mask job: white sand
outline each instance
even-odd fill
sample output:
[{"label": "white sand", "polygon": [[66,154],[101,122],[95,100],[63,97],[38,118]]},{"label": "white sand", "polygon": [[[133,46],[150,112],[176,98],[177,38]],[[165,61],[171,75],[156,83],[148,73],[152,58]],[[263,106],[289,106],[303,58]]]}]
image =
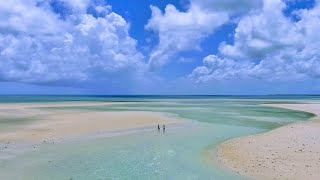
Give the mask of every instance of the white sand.
[{"label": "white sand", "polygon": [[0,104],[0,124],[1,122],[1,118],[22,118],[31,119],[30,122],[22,123],[17,122],[18,125],[13,128],[8,128],[10,129],[0,131],[0,142],[39,142],[57,139],[60,138],[65,138],[81,136],[88,134],[104,132],[109,132],[121,130],[128,130],[137,128],[152,127],[156,128],[157,124],[170,124],[180,122],[176,118],[168,116],[162,113],[152,112],[139,112],[129,111],[113,112],[91,111],[87,111],[72,109],[46,109],[42,107],[59,107],[90,106],[109,105],[115,103],[98,103],[78,102],[76,103],[43,103],[21,104]]},{"label": "white sand", "polygon": [[271,131],[266,133],[234,139],[224,143],[219,146],[217,154],[219,160],[228,167],[241,174],[256,179],[312,179],[316,180],[320,179],[320,108],[320,104],[273,104],[268,106],[304,111],[313,113],[318,116],[311,121],[291,124]]},{"label": "white sand", "polygon": [[128,104],[131,102],[93,102],[80,101],[76,102],[58,102],[40,103],[0,103],[0,110],[7,109],[16,109],[31,108],[35,108],[52,107],[72,107],[91,106],[101,106],[105,105],[124,104]]}]

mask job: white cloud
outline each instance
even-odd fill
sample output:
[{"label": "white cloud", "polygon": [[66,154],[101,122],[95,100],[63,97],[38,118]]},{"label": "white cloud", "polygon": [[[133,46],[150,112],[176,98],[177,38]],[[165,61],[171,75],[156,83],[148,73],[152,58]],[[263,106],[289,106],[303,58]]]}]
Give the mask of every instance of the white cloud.
[{"label": "white cloud", "polygon": [[90,4],[90,0],[60,0],[65,3],[75,12],[85,13],[87,9]]},{"label": "white cloud", "polygon": [[149,62],[149,67],[152,69],[156,69],[168,63],[177,53],[190,50],[199,50],[201,49],[200,45],[203,40],[224,24],[230,21],[233,16],[239,15],[258,10],[262,7],[263,1],[261,0],[226,0],[222,1],[218,0],[191,0],[189,8],[185,12],[177,10],[174,6],[169,4],[165,9],[164,14],[157,7],[151,6],[152,14],[151,18],[146,26],[146,29],[151,30],[157,33],[159,38],[159,43],[153,50],[150,55]]},{"label": "white cloud", "polygon": [[250,11],[254,9],[260,9],[262,6],[264,1],[260,0],[214,0],[192,0],[191,3],[199,6],[204,9],[212,10],[217,11],[226,11],[230,13],[230,14],[234,14],[245,13]]},{"label": "white cloud", "polygon": [[7,1],[0,1],[0,33],[24,33],[32,35],[35,35],[40,33],[45,34],[50,34],[60,32],[64,27],[65,23],[58,20],[58,16],[51,11],[45,8],[41,8],[37,7],[37,1],[33,0],[27,0],[23,1],[19,0],[9,0]]},{"label": "white cloud", "polygon": [[229,18],[227,13],[223,12],[215,12],[201,9],[198,5],[191,5],[189,9],[185,12],[177,10],[174,6],[169,4],[165,9],[165,11],[163,14],[157,7],[151,6],[152,14],[151,18],[146,26],[146,29],[151,30],[158,33],[159,39],[159,43],[150,54],[149,65],[151,69],[156,69],[162,66],[168,62],[176,53],[183,51],[191,50],[200,49],[200,42],[206,37],[212,33],[217,28],[228,21]]},{"label": "white cloud", "polygon": [[285,6],[284,2],[277,0],[267,0],[264,4],[263,10],[258,13],[254,12],[247,15],[242,18],[239,22],[234,34],[235,41],[234,45],[221,44],[220,48],[220,52],[225,56],[240,58],[245,59],[261,59],[277,50],[279,51],[286,47],[295,46],[300,46],[300,39],[304,37],[295,26],[293,22],[282,14],[282,10]]},{"label": "white cloud", "polygon": [[215,59],[209,61],[216,62],[223,62],[224,66],[211,66],[206,63],[212,56],[205,58],[202,66],[196,68],[189,77],[197,81],[208,81],[226,77],[235,79],[244,78],[252,78],[270,80],[294,80],[320,77],[320,36],[318,32],[320,28],[320,7],[319,3],[312,9],[306,9],[296,12],[300,17],[300,21],[294,21],[284,15],[282,11],[285,7],[285,3],[279,0],[265,0],[263,8],[261,12],[252,12],[241,18],[236,29],[234,37],[234,44],[221,43],[218,54]]},{"label": "white cloud", "polygon": [[[104,13],[105,16],[98,17],[79,11],[63,19],[61,18],[50,9],[47,4],[41,5],[37,4],[38,0],[9,0],[0,3],[0,80],[5,81],[12,81],[34,83],[71,82],[96,80],[100,79],[105,80],[116,80],[128,78],[132,78],[133,74],[139,74],[144,67],[143,60],[143,56],[136,48],[136,41],[128,35],[129,24],[118,14],[107,11],[111,8],[104,6],[107,10],[100,6],[95,7],[100,11],[96,13]],[[72,8],[77,8],[80,10],[87,7],[87,1],[69,0],[68,2]]]},{"label": "white cloud", "polygon": [[[286,4],[280,0],[251,1],[247,0],[228,0],[224,1],[212,0],[192,0],[189,8],[185,11],[180,11],[172,5],[168,5],[164,12],[152,6],[152,16],[145,28],[155,32],[159,38],[159,44],[151,51],[148,64],[144,62],[145,57],[136,49],[137,41],[129,36],[129,24],[119,15],[113,12],[110,6],[96,1],[82,0],[54,0],[63,3],[63,7],[68,10],[64,13],[56,12],[49,2],[55,1],[37,0],[9,0],[0,2],[0,81],[9,81],[48,84],[69,82],[68,84],[83,82],[89,84],[93,82],[107,84],[104,86],[122,86],[123,89],[136,83],[152,84],[147,88],[158,87],[157,83],[161,77],[154,77],[154,74],[145,72],[146,68],[156,69],[164,65],[181,52],[201,49],[201,42],[224,24],[233,20],[237,25],[234,36],[234,43],[220,43],[218,54],[206,56],[203,61],[203,65],[196,68],[188,77],[194,81],[205,82],[215,80],[262,79],[273,80],[304,79],[308,78],[319,79],[320,75],[320,36],[318,32],[320,28],[320,11],[319,0],[315,8],[307,10],[299,10],[293,13],[301,18],[297,22],[283,15],[282,11]],[[175,58],[182,65],[192,60],[185,57]]]},{"label": "white cloud", "polygon": [[239,79],[246,78],[246,74],[243,73],[243,71],[246,71],[252,68],[253,64],[248,62],[240,63],[237,62],[231,59],[222,59],[214,55],[209,55],[203,59],[203,66],[198,67],[193,70],[192,74],[189,75],[189,78],[197,82],[207,82],[213,80],[223,80],[237,78]]}]

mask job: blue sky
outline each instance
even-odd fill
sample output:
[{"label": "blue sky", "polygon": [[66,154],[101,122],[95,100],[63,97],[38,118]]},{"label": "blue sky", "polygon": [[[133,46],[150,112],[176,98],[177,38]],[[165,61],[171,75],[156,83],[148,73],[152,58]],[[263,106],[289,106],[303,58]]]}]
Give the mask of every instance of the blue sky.
[{"label": "blue sky", "polygon": [[0,94],[292,94],[319,94],[320,90],[320,10],[320,0],[177,0],[173,1],[157,0],[34,0],[7,0],[0,3]]}]

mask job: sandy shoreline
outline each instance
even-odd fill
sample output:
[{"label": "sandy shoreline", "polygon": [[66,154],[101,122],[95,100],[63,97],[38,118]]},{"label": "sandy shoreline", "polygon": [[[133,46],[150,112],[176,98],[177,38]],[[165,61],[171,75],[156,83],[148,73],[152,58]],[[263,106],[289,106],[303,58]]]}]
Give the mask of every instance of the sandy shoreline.
[{"label": "sandy shoreline", "polygon": [[278,128],[269,132],[251,136],[237,138],[226,142],[220,145],[217,151],[217,158],[227,167],[247,177],[255,179],[320,179],[320,170],[319,172],[320,163],[320,104],[268,104],[267,106],[297,110],[313,113],[317,116],[310,121],[291,124]]},{"label": "sandy shoreline", "polygon": [[[64,102],[62,103],[42,103],[8,104],[0,104],[0,123],[7,122],[5,123],[10,123],[14,122],[11,128],[4,129],[0,131],[0,142],[4,143],[9,142],[29,142],[36,143],[64,138],[71,138],[88,134],[104,132],[121,131],[147,127],[155,127],[159,124],[172,124],[181,122],[174,117],[169,116],[163,113],[153,112],[131,111],[121,111],[117,112],[101,111],[80,111],[76,109],[45,109],[49,107],[69,107],[92,106],[102,106],[116,104],[114,103],[100,103],[78,102],[72,103]],[[19,122],[25,119],[30,120],[26,122]]]}]

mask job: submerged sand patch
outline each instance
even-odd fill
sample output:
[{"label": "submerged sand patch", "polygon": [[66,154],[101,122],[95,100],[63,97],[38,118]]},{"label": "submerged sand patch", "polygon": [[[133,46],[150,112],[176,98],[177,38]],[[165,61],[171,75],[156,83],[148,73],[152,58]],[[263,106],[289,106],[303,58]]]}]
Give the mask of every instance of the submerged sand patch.
[{"label": "submerged sand patch", "polygon": [[224,143],[219,146],[217,152],[218,159],[226,166],[243,175],[257,179],[320,179],[320,121],[319,117],[320,113],[320,104],[272,104],[267,106],[304,111],[312,113],[318,116],[311,121],[291,124],[285,126],[266,133],[245,137],[237,138]]}]

